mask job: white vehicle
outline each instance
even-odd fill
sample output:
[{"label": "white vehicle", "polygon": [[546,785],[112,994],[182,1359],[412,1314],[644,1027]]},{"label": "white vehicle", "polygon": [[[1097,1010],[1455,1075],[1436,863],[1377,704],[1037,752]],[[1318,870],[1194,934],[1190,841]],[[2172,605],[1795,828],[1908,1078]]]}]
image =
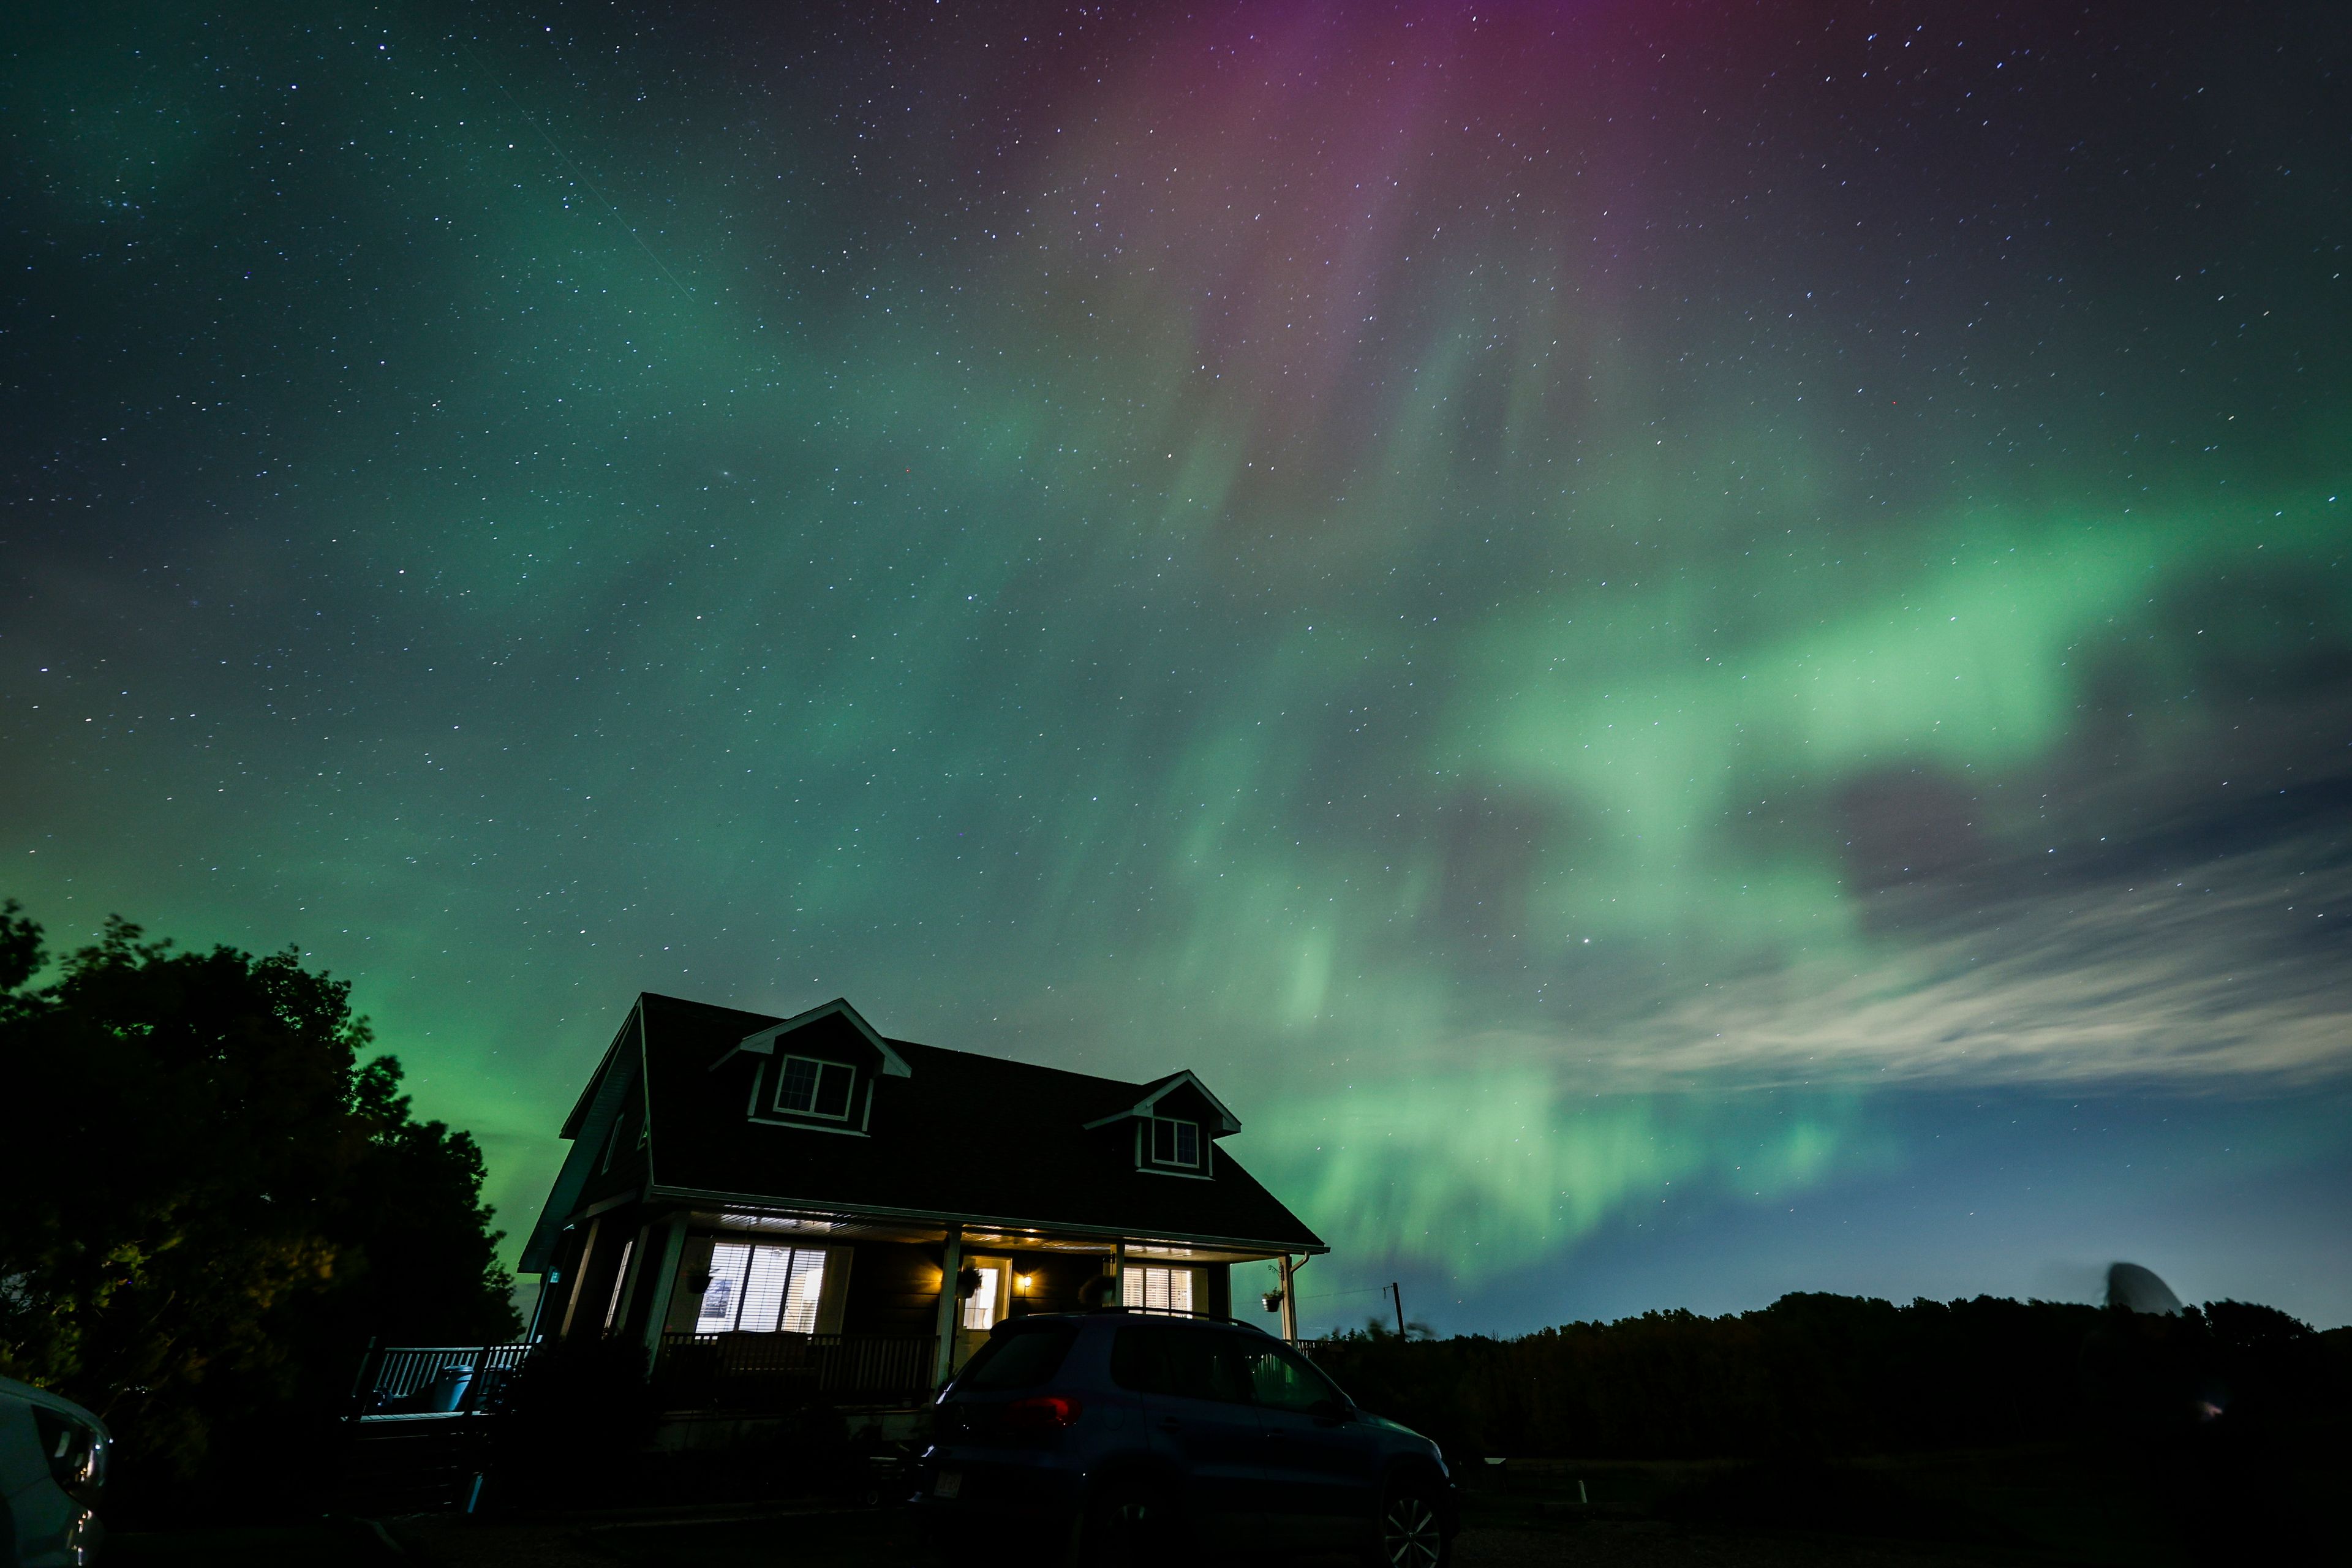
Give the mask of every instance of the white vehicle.
[{"label": "white vehicle", "polygon": [[0,1563],[16,1568],[79,1568],[94,1562],[104,1531],[93,1510],[105,1477],[110,1434],[99,1417],[64,1397],[12,1379],[0,1377],[0,1548],[10,1553]]}]

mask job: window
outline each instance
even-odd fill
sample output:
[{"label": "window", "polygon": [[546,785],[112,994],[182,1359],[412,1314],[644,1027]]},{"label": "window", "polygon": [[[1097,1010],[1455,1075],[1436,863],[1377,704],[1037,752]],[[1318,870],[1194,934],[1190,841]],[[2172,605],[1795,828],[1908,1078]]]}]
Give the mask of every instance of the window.
[{"label": "window", "polygon": [[1131,1310],[1189,1312],[1194,1310],[1194,1271],[1189,1268],[1150,1266],[1127,1266],[1122,1274],[1120,1305]]},{"label": "window", "polygon": [[1255,1402],[1263,1407],[1307,1414],[1345,1403],[1335,1385],[1306,1360],[1286,1347],[1270,1342],[1251,1345],[1244,1351]]},{"label": "window", "polygon": [[1194,1121],[1154,1117],[1150,1124],[1151,1159],[1156,1163],[1196,1168],[1201,1164],[1199,1126]]},{"label": "window", "polygon": [[1346,1402],[1335,1384],[1295,1352],[1255,1334],[1170,1325],[1122,1327],[1114,1339],[1110,1361],[1111,1378],[1118,1386],[1144,1394],[1257,1405],[1276,1410],[1312,1414]]},{"label": "window", "polygon": [[980,1284],[971,1296],[963,1300],[962,1326],[966,1330],[985,1331],[992,1328],[996,1321],[1000,1269],[992,1265],[979,1265],[972,1268],[980,1277]]},{"label": "window", "polygon": [[826,1259],[824,1250],[729,1242],[714,1245],[709,1279],[696,1321],[696,1332],[814,1332]]},{"label": "window", "polygon": [[78,1501],[95,1501],[89,1494],[103,1485],[106,1467],[104,1447],[96,1431],[81,1422],[45,1407],[36,1406],[30,1409],[38,1440],[57,1485]]},{"label": "window", "polygon": [[600,1168],[604,1173],[611,1170],[622,1146],[629,1118],[630,1108],[625,1107],[615,1117],[602,1152]]},{"label": "window", "polygon": [[1252,1388],[1244,1342],[1239,1334],[1211,1330],[1171,1326],[1122,1327],[1113,1341],[1110,1369],[1114,1383],[1139,1393],[1234,1404],[1251,1403]]},{"label": "window", "polygon": [[1047,1325],[1027,1330],[1017,1325],[997,1334],[977,1351],[956,1380],[960,1388],[973,1391],[997,1391],[1034,1386],[1050,1380],[1058,1370],[1077,1335],[1075,1329],[1066,1325]]},{"label": "window", "polygon": [[782,1111],[840,1120],[847,1119],[854,1071],[848,1065],[791,1056],[783,1058],[775,1109]]}]

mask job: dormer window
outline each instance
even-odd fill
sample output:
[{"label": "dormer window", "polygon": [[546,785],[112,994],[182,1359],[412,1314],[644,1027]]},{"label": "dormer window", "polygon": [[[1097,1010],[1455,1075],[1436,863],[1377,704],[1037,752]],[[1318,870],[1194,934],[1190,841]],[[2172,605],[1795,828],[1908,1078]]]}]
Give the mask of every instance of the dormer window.
[{"label": "dormer window", "polygon": [[1199,1124],[1193,1121],[1154,1117],[1150,1121],[1150,1157],[1153,1163],[1197,1170],[1201,1164]]},{"label": "dormer window", "polygon": [[887,1080],[912,1076],[906,1059],[843,1001],[837,1000],[748,1036],[710,1066],[714,1073],[746,1057],[757,1061],[745,1101],[745,1114],[751,1122],[809,1132],[863,1137],[871,1135],[870,1119],[877,1114],[877,1094]]},{"label": "dormer window", "polygon": [[775,1105],[779,1111],[845,1121],[849,1113],[854,1068],[845,1064],[787,1055],[782,1060]]},{"label": "dormer window", "polygon": [[1085,1124],[1088,1131],[1118,1126],[1124,1137],[1131,1127],[1135,1168],[1145,1173],[1204,1181],[1214,1180],[1215,1140],[1240,1131],[1240,1121],[1186,1069],[1150,1085],[1135,1086],[1141,1097]]}]

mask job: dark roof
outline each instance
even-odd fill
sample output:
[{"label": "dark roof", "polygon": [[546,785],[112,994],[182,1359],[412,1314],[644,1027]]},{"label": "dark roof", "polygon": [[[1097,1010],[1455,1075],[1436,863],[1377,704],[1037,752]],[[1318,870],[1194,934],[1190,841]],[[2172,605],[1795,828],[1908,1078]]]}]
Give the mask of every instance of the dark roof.
[{"label": "dark roof", "polygon": [[1132,1141],[1115,1127],[1087,1132],[1087,1123],[1133,1107],[1154,1087],[892,1039],[910,1076],[876,1076],[868,1137],[752,1122],[745,1113],[753,1058],[739,1055],[714,1069],[741,1039],[781,1019],[648,993],[641,996],[653,1181],[657,1192],[722,1196],[793,1206],[1088,1229],[1133,1237],[1260,1244],[1269,1249],[1323,1251],[1325,1244],[1222,1148],[1215,1150],[1211,1181],[1136,1170]]}]

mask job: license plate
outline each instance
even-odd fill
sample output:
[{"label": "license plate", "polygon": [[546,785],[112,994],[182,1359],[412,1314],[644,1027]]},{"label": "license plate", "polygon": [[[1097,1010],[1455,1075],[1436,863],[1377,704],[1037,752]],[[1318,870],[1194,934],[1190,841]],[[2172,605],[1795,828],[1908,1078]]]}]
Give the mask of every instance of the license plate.
[{"label": "license plate", "polygon": [[959,1494],[962,1479],[960,1472],[943,1469],[937,1476],[934,1488],[934,1496],[942,1499],[955,1499]]}]

